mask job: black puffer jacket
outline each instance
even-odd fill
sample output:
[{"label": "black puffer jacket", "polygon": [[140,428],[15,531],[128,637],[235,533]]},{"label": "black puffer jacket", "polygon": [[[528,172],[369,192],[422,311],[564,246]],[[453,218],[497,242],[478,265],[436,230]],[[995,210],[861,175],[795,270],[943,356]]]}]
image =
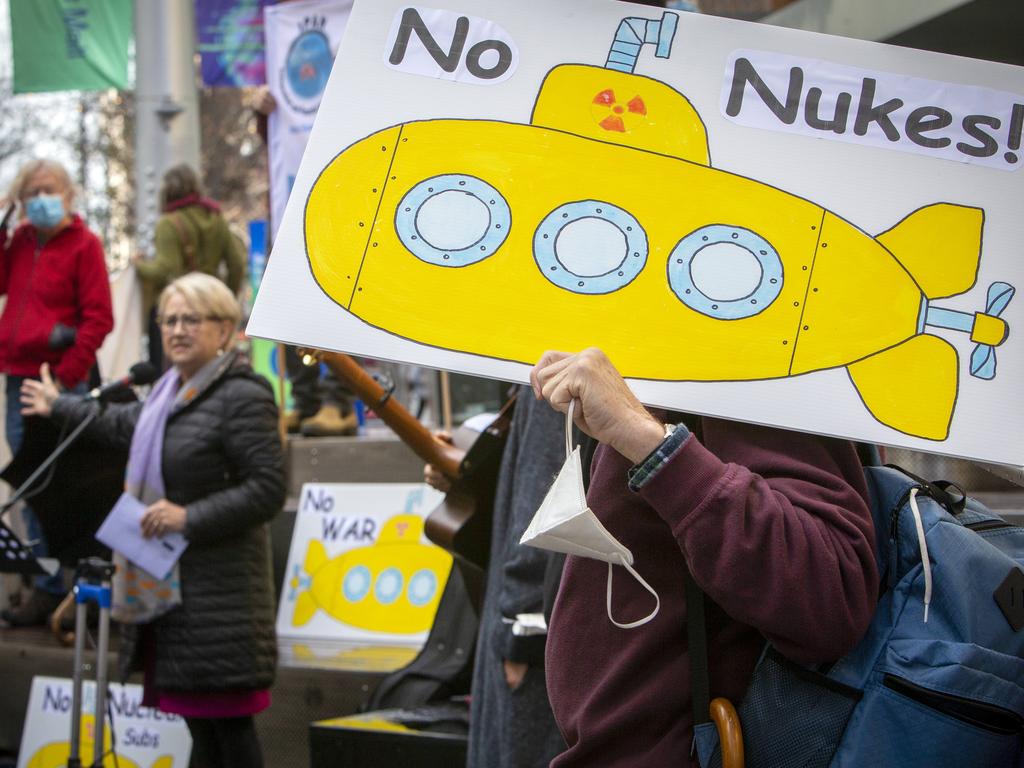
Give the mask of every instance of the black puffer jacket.
[{"label": "black puffer jacket", "polygon": [[[190,542],[180,561],[182,605],[151,623],[155,644],[155,685],[166,691],[216,691],[262,689],[272,685],[276,664],[274,595],[271,573],[268,521],[282,508],[285,496],[282,451],[277,430],[277,411],[269,384],[253,372],[241,356],[236,356],[223,374],[167,421],[163,451],[163,476],[168,501],[187,507],[186,537]],[[93,436],[128,447],[142,404],[111,405],[91,428]],[[93,406],[74,396],[61,396],[53,405],[53,418],[78,423]],[[122,641],[121,665],[124,676],[141,662],[137,628],[128,626]]]}]

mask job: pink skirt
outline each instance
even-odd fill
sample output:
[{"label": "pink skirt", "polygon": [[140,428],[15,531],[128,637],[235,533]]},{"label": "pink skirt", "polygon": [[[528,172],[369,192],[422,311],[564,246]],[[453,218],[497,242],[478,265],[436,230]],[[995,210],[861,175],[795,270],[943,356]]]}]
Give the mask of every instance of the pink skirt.
[{"label": "pink skirt", "polygon": [[169,692],[158,689],[154,683],[155,647],[153,634],[149,627],[140,627],[140,641],[143,645],[143,661],[144,681],[142,705],[158,709],[163,712],[190,718],[224,718],[250,716],[258,713],[269,707],[271,700],[269,689],[207,692]]}]

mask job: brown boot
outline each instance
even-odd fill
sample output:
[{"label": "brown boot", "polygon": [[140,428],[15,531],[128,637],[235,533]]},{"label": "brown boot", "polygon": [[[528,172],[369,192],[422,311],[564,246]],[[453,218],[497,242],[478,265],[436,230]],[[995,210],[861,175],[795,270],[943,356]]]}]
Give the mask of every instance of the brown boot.
[{"label": "brown boot", "polygon": [[313,437],[336,436],[350,436],[356,434],[358,427],[357,417],[353,411],[343,416],[340,407],[328,404],[321,407],[319,411],[312,417],[302,420],[301,425],[301,432],[304,436]]}]

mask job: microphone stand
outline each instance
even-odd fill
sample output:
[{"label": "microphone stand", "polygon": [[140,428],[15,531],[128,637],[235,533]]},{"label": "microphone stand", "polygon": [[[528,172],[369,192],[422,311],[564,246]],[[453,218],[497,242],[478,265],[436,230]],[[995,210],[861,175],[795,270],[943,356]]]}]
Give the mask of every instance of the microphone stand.
[{"label": "microphone stand", "polygon": [[[71,729],[69,740],[68,768],[80,768],[82,764],[79,753],[82,692],[82,663],[86,622],[86,603],[93,599],[99,604],[101,617],[97,661],[94,756],[92,766],[99,768],[102,762],[105,735],[107,654],[109,639],[109,615],[111,600],[111,580],[115,566],[95,558],[79,561],[74,590],[76,601],[76,620]],[[36,482],[61,456],[103,411],[104,402],[93,397],[97,404],[64,440],[59,443],[49,455],[14,492],[11,499],[0,508],[0,517],[26,496]]]}]

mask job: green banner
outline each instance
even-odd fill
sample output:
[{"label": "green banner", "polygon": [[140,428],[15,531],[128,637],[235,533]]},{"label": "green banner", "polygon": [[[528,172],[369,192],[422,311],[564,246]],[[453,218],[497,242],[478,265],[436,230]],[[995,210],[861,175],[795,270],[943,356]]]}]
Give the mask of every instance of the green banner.
[{"label": "green banner", "polygon": [[127,88],[128,48],[133,31],[133,0],[10,0],[10,8],[14,70],[13,93],[77,90],[84,91]]}]

